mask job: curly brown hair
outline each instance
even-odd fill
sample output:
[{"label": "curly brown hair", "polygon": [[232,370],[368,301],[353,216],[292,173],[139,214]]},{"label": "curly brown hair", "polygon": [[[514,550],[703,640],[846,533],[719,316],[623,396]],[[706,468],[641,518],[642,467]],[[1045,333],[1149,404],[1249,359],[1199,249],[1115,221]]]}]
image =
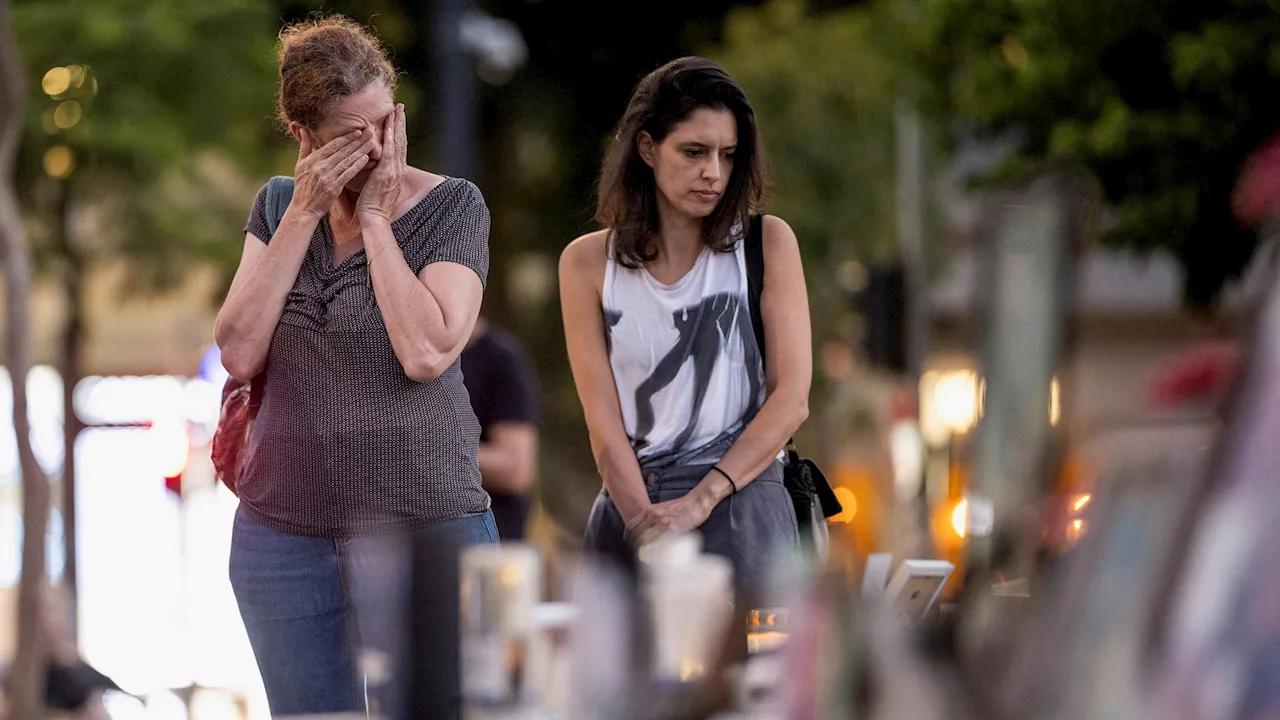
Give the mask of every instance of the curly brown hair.
[{"label": "curly brown hair", "polygon": [[374,82],[382,81],[394,93],[398,77],[382,44],[368,28],[342,15],[330,15],[310,19],[287,26],[279,33],[278,58],[280,86],[277,108],[278,119],[286,126],[291,122],[297,122],[313,130],[321,124],[333,104],[362,90]]},{"label": "curly brown hair", "polygon": [[703,241],[715,252],[731,251],[739,238],[730,231],[741,222],[744,226],[749,213],[762,210],[767,198],[768,167],[753,108],[737,82],[711,60],[687,56],[670,62],[644,77],[635,88],[620,124],[613,144],[604,161],[598,185],[597,222],[614,231],[613,258],[624,267],[637,268],[657,258],[657,250],[653,240],[658,230],[657,189],[653,171],[640,156],[637,139],[642,131],[648,132],[655,142],[661,143],[675,126],[701,108],[731,111],[736,119],[738,138],[734,167],[722,200],[702,224]]}]

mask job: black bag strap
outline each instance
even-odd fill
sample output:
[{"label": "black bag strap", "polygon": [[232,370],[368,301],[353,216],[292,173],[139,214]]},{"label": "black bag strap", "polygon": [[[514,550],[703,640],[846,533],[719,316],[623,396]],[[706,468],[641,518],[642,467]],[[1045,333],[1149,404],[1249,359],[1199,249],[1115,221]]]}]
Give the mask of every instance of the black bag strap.
[{"label": "black bag strap", "polygon": [[[767,354],[760,303],[764,280],[763,235],[763,214],[754,214],[749,217],[748,229],[744,241],[744,257],[746,269],[749,308],[753,329],[763,366],[767,367]],[[794,445],[794,438],[790,438],[786,446],[789,462],[794,463],[800,461]]]},{"label": "black bag strap", "polygon": [[766,347],[760,307],[761,294],[764,281],[762,214],[752,214],[749,219],[748,231],[745,238],[744,252],[747,277],[749,308],[753,329],[763,365],[766,361]]},{"label": "black bag strap", "polygon": [[[274,235],[291,201],[294,188],[294,178],[285,176],[274,176],[268,181],[265,202],[266,219],[270,233]],[[250,389],[249,406],[253,408],[260,407],[265,390],[265,370],[252,379]]]},{"label": "black bag strap", "polygon": [[[749,220],[748,231],[744,240],[744,256],[747,276],[749,311],[763,366],[766,360],[763,320],[760,309],[760,302],[764,281],[762,214],[753,214]],[[809,483],[819,502],[824,517],[829,518],[842,512],[842,506],[825,476],[814,462],[800,456],[794,442],[794,438],[790,438],[785,448],[787,465],[809,475]]]}]

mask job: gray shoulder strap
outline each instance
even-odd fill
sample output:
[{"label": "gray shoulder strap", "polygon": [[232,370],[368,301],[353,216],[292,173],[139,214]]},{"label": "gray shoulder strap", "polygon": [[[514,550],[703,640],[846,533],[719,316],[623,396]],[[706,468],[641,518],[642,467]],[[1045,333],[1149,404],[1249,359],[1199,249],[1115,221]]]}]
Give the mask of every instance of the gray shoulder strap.
[{"label": "gray shoulder strap", "polygon": [[270,179],[267,186],[266,205],[266,213],[269,231],[274,235],[292,198],[294,187],[294,181],[293,177],[275,176]]}]

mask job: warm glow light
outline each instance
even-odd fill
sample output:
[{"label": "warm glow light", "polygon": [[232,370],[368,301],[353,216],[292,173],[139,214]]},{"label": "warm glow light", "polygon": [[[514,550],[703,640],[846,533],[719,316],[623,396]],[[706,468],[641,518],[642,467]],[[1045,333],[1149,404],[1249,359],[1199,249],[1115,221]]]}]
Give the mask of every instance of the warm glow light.
[{"label": "warm glow light", "polygon": [[1015,37],[1010,36],[1005,38],[1001,46],[1001,51],[1002,55],[1009,65],[1016,69],[1021,70],[1025,69],[1028,64],[1028,53],[1024,45]]},{"label": "warm glow light", "polygon": [[973,369],[944,370],[927,371],[921,378],[919,387],[921,432],[928,444],[934,447],[945,445],[953,435],[964,435],[973,428],[980,416],[979,378]]},{"label": "warm glow light", "polygon": [[71,85],[78,88],[83,86],[86,76],[86,69],[83,65],[69,65],[67,69],[70,75],[70,81]]},{"label": "warm glow light", "polygon": [[1072,522],[1073,529],[1078,532],[1083,529],[1083,520],[1077,519]]},{"label": "warm glow light", "polygon": [[829,519],[829,523],[847,523],[852,522],[857,513],[858,505],[855,494],[848,488],[842,486],[834,488],[834,492],[842,507],[842,511]]},{"label": "warm glow light", "polygon": [[1051,425],[1056,427],[1061,419],[1061,391],[1060,384],[1057,378],[1054,378],[1051,383],[1050,390],[1049,416]]},{"label": "warm glow light", "polygon": [[70,148],[64,145],[58,145],[48,149],[43,156],[43,168],[46,174],[56,179],[64,179],[69,176],[75,167],[75,158]]},{"label": "warm glow light", "polygon": [[504,587],[511,588],[518,587],[521,583],[523,579],[523,571],[521,567],[516,565],[506,565],[501,568],[499,572],[499,581]]},{"label": "warm glow light", "polygon": [[153,424],[147,433],[152,456],[160,475],[166,478],[177,477],[182,473],[186,466],[190,452],[190,441],[185,427],[175,422]]},{"label": "warm glow light", "polygon": [[43,91],[50,96],[54,96],[59,95],[65,92],[70,88],[72,81],[72,72],[65,67],[55,67],[46,72],[42,80],[41,86]]},{"label": "warm glow light", "polygon": [[704,676],[706,672],[705,666],[701,663],[692,659],[686,659],[682,661],[679,675],[682,682],[686,682],[700,678]]},{"label": "warm glow light", "polygon": [[1088,505],[1091,500],[1091,494],[1083,494],[1077,498],[1073,505],[1074,511],[1079,511]]},{"label": "warm glow light", "polygon": [[836,272],[837,280],[843,289],[851,293],[858,293],[865,289],[868,281],[868,274],[865,266],[856,260],[846,260],[838,266]]},{"label": "warm glow light", "polygon": [[934,390],[936,407],[940,421],[955,433],[961,434],[971,429],[976,420],[977,412],[976,387],[977,383],[976,376],[972,371],[962,371],[943,375],[939,380]]},{"label": "warm glow light", "polygon": [[977,414],[978,418],[982,418],[985,413],[985,400],[987,385],[985,378],[980,378],[977,391]]},{"label": "warm glow light", "polygon": [[57,127],[64,130],[68,129],[76,125],[80,120],[82,116],[82,110],[80,104],[73,100],[61,102],[54,112],[54,121]]},{"label": "warm glow light", "polygon": [[961,500],[955,507],[951,514],[951,519],[952,527],[958,537],[965,538],[967,527],[967,516],[968,504],[967,500]]}]

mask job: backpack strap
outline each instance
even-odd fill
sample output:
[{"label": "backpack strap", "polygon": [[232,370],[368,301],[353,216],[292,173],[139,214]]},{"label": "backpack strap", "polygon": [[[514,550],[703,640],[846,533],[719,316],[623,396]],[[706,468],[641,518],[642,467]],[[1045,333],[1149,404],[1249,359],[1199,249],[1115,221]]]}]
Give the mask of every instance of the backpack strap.
[{"label": "backpack strap", "polygon": [[284,176],[275,176],[268,181],[267,188],[265,212],[269,230],[274,235],[291,201],[294,189],[294,178]]},{"label": "backpack strap", "polygon": [[[292,199],[294,187],[294,178],[284,176],[274,176],[268,181],[265,202],[266,219],[270,232],[274,235]],[[249,407],[256,408],[260,407],[265,389],[265,370],[253,378],[250,386]]]}]

